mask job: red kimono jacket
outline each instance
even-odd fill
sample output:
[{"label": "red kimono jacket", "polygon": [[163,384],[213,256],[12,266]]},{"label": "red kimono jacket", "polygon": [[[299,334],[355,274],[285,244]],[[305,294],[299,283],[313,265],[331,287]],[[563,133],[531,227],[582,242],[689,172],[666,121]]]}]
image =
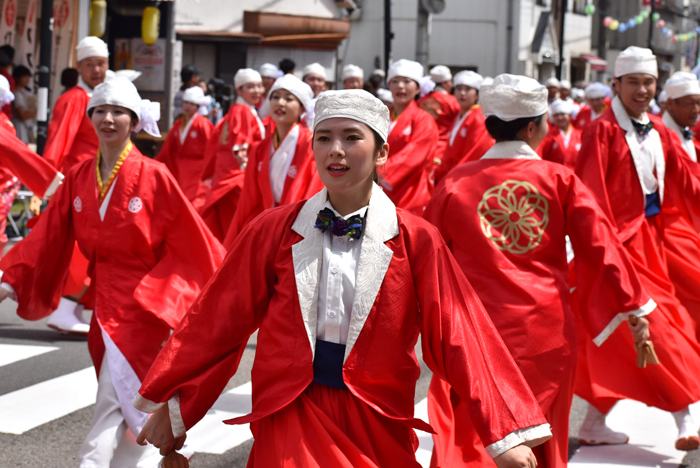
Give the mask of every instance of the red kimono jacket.
[{"label": "red kimono jacket", "polygon": [[495,141],[489,134],[485,126],[485,118],[479,105],[475,105],[462,117],[458,115],[455,119],[448,135],[447,145],[442,154],[440,164],[435,168],[434,175],[436,185],[450,170],[466,162],[480,159],[493,145]]},{"label": "red kimono jacket", "polygon": [[418,107],[415,102],[411,102],[396,120],[391,124],[388,142],[390,147],[388,159],[384,167],[379,169],[380,182],[389,197],[396,206],[421,216],[431,196],[433,187],[429,177],[433,167],[433,158],[438,143],[439,135],[436,123],[430,115]]},{"label": "red kimono jacket", "polygon": [[555,162],[564,165],[570,169],[575,171],[576,162],[581,146],[581,131],[570,125],[569,130],[568,141],[566,135],[562,132],[560,128],[552,124],[548,133],[537,149],[537,153],[545,160]]},{"label": "red kimono jacket", "polygon": [[28,189],[41,198],[51,197],[63,180],[64,176],[37,154],[33,152],[20,140],[16,136],[15,130],[11,122],[5,115],[0,113],[0,186],[4,186],[7,182],[12,180],[15,175]]},{"label": "red kimono jacket", "polygon": [[264,128],[254,114],[251,108],[246,104],[235,104],[229,110],[226,115],[216,126],[206,150],[206,167],[202,176],[203,180],[212,178],[211,186],[206,195],[204,206],[199,210],[205,222],[217,239],[221,240],[225,238],[238,206],[244,182],[244,171],[239,165],[233,153],[243,146],[248,145],[248,158],[255,149],[255,143],[261,141],[265,136]]},{"label": "red kimono jacket", "polygon": [[42,156],[62,173],[67,174],[74,165],[84,160],[94,158],[98,148],[98,139],[91,122],[86,113],[90,97],[86,91],[79,86],[75,86],[59,97],[52,112],[52,119],[49,126],[46,145]]},{"label": "red kimono jacket", "polygon": [[456,98],[443,90],[435,90],[426,95],[418,101],[418,106],[433,116],[437,124],[439,135],[439,140],[435,154],[437,156],[442,155],[449,141],[454,122],[461,112],[461,108]]},{"label": "red kimono jacket", "polygon": [[[577,354],[575,320],[568,299],[570,289],[565,238],[569,236],[577,256],[576,267],[584,324],[597,345],[601,345],[628,315],[646,315],[656,306],[644,291],[631,262],[612,225],[598,205],[593,195],[568,168],[542,160],[522,140],[496,144],[481,160],[467,163],[452,171],[438,187],[426,210],[425,218],[437,226],[465,275],[474,288],[531,388],[553,430],[554,437],[535,450],[539,460],[547,468],[565,468],[568,460],[569,416],[573,396]],[[436,427],[434,459],[439,467],[484,467],[488,458],[477,438],[464,405],[450,396],[451,386],[434,377],[429,395],[430,422]]]},{"label": "red kimono jacket", "polygon": [[[396,208],[376,185],[369,204],[361,247],[352,316],[342,367],[342,379],[349,390],[340,390],[353,405],[370,406],[386,427],[400,422],[406,426],[431,431],[430,425],[413,417],[415,385],[421,371],[413,351],[420,333],[424,360],[433,373],[451,382],[470,410],[478,434],[487,447],[519,429],[531,428],[530,438],[547,439],[549,432],[534,398],[479,301],[436,229],[420,218]],[[327,201],[326,189],[309,200],[267,211],[247,226],[235,242],[227,258],[166,345],[146,378],[135,405],[149,412],[177,394],[183,425],[173,431],[178,436],[204,416],[237,369],[249,336],[258,329],[259,342],[253,367],[252,414],[224,422],[231,424],[253,423],[254,434],[270,422],[285,426],[285,421],[273,419],[307,396],[313,380],[318,292],[325,234],[314,228],[316,217]],[[345,434],[331,434],[316,425],[305,424],[297,447],[257,433],[248,466],[283,467],[418,467],[413,454],[381,463],[376,461],[394,448],[377,439],[372,445],[375,453],[365,453],[364,459],[356,456],[356,448],[338,444]],[[368,426],[372,421],[355,420],[349,423],[357,439],[371,439],[375,434]],[[346,407],[323,415],[324,427],[343,424],[334,414],[348,412]],[[314,442],[327,440],[332,439],[330,448]],[[260,464],[259,459],[266,455],[271,464]],[[276,445],[278,451],[260,452]]]},{"label": "red kimono jacket", "polygon": [[[631,259],[646,291],[658,305],[657,310],[649,316],[650,328],[660,363],[643,369],[635,366],[636,356],[630,334],[618,329],[599,349],[591,345],[583,339],[576,392],[606,414],[619,399],[628,398],[672,412],[681,410],[700,399],[700,383],[695,376],[700,374],[700,350],[688,312],[675,297],[673,285],[668,277],[663,241],[663,227],[659,215],[645,217],[645,198],[638,174],[637,162],[641,157],[636,135],[618,97],[614,99],[611,109],[583,131],[581,154],[587,156],[578,158],[576,172],[591,190],[606,215],[613,224]],[[664,149],[655,164],[662,204],[666,193],[670,193],[679,205],[679,209],[694,220],[700,219],[700,208],[693,203],[700,195],[700,184],[687,165],[687,159],[674,146]],[[663,125],[656,125],[647,138],[660,138],[659,147],[663,140],[669,138]],[[617,115],[628,125],[627,130],[623,129]],[[635,151],[630,150],[630,141]]]},{"label": "red kimono jacket", "polygon": [[605,113],[609,106],[606,103],[601,114],[595,115],[593,109],[588,106],[582,108],[577,115],[576,118],[572,119],[572,125],[577,129],[581,131],[588,125]]},{"label": "red kimono jacket", "polygon": [[204,169],[205,151],[213,129],[212,123],[205,117],[196,112],[183,129],[182,122],[183,116],[176,120],[164,143],[156,159],[167,166],[187,198],[197,210],[204,202],[203,195],[200,189],[200,183]]},{"label": "red kimono jacket", "polygon": [[317,171],[312,149],[312,131],[305,126],[298,124],[299,132],[295,152],[288,170],[280,203],[275,203],[270,182],[270,161],[274,153],[273,149],[274,131],[269,134],[256,148],[249,158],[245,173],[245,181],[236,213],[224,242],[224,247],[230,249],[236,237],[248,223],[265,210],[277,206],[292,204],[298,201],[308,199],[320,190],[323,186]]},{"label": "red kimono jacket", "polygon": [[97,195],[95,159],[85,161],[74,167],[29,235],[15,247],[13,262],[1,279],[14,289],[18,303],[17,315],[28,320],[39,320],[54,311],[59,301],[75,244],[89,261],[90,290],[86,294],[93,298],[94,308],[88,341],[91,356],[98,375],[106,347],[113,344],[128,364],[127,374],[142,381],[163,344],[223,259],[224,250],[207,229],[164,166],[145,157],[134,147],[121,166],[105,200],[100,205]]}]

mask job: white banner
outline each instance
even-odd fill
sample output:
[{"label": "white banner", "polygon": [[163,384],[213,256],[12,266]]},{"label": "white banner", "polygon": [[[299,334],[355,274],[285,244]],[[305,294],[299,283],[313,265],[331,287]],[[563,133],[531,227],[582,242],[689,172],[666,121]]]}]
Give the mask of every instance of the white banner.
[{"label": "white banner", "polygon": [[71,51],[72,53],[73,21],[74,13],[72,10],[72,3],[67,0],[54,0],[54,16],[52,43],[51,78],[52,79],[50,108],[53,108],[54,104],[63,91],[61,83],[61,75],[63,70],[70,65]]},{"label": "white banner", "polygon": [[[37,0],[31,0],[28,4],[27,12],[25,16],[24,29],[21,33],[19,48],[18,52],[15,56],[15,63],[26,67],[34,74],[35,70],[36,38],[37,18],[36,14],[37,4]],[[30,92],[33,88],[33,79],[28,86]]]},{"label": "white banner", "polygon": [[14,42],[15,26],[17,14],[17,0],[5,0],[0,19],[0,44],[4,45],[8,44],[14,47]]}]

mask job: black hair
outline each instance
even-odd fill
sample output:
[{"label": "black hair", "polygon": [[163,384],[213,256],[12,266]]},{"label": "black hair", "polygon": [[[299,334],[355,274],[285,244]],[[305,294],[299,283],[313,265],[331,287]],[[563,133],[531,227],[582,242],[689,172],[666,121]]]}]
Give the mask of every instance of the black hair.
[{"label": "black hair", "polygon": [[9,58],[11,64],[14,59],[15,55],[15,50],[12,46],[8,45],[2,45],[4,46],[0,46],[0,50],[2,50]]},{"label": "black hair", "polygon": [[288,58],[283,58],[279,63],[279,69],[285,74],[291,73],[291,72],[295,70],[296,66],[295,62],[292,60]]},{"label": "black hair", "polygon": [[67,68],[62,71],[61,76],[61,85],[66,88],[70,88],[74,87],[78,84],[79,78],[79,73],[77,69],[73,68]]},{"label": "black hair", "polygon": [[534,117],[521,118],[506,122],[495,116],[490,116],[486,118],[485,125],[488,132],[497,142],[509,141],[513,141],[517,139],[517,134],[529,124],[532,122],[539,126],[542,122],[544,115],[543,113],[542,115]]},{"label": "black hair", "polygon": [[15,80],[16,80],[25,76],[32,76],[31,72],[27,67],[22,65],[17,65],[19,66],[14,67],[12,75]]},{"label": "black hair", "polygon": [[4,68],[12,64],[12,60],[8,54],[0,48],[0,67]]},{"label": "black hair", "polygon": [[193,76],[198,75],[202,76],[202,72],[195,64],[188,64],[182,68],[180,73],[181,81],[185,84],[191,80]]}]

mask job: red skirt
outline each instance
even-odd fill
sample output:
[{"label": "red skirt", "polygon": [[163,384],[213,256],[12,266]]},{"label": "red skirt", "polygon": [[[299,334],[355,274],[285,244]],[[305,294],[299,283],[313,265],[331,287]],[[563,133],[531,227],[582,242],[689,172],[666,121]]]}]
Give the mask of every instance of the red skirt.
[{"label": "red skirt", "polygon": [[414,456],[418,446],[418,440],[413,430],[400,422],[381,415],[348,391],[313,383],[290,404],[277,412],[250,424],[255,439],[248,462],[247,468],[421,468]]}]

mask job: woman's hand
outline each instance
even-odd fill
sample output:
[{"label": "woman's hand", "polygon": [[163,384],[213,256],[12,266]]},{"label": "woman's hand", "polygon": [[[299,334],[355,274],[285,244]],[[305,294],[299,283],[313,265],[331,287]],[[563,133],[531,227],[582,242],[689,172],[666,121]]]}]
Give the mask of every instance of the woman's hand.
[{"label": "woman's hand", "polygon": [[247,166],[248,158],[247,153],[247,149],[248,148],[244,147],[235,152],[234,151],[234,156],[239,165],[242,170]]},{"label": "woman's hand", "polygon": [[640,348],[650,337],[649,326],[649,322],[646,318],[642,317],[637,317],[637,323],[633,327],[628,321],[633,338],[635,342],[635,347]]},{"label": "woman's hand", "polygon": [[531,449],[524,445],[519,445],[507,451],[493,459],[498,468],[537,468],[537,461]]},{"label": "woman's hand", "polygon": [[147,445],[149,442],[160,450],[160,455],[167,455],[175,450],[181,449],[186,439],[186,434],[179,437],[175,438],[172,431],[168,405],[166,404],[152,414],[135,441],[140,445]]},{"label": "woman's hand", "polygon": [[0,287],[0,303],[2,302],[9,297],[10,297],[11,293],[9,291],[2,287]]}]

